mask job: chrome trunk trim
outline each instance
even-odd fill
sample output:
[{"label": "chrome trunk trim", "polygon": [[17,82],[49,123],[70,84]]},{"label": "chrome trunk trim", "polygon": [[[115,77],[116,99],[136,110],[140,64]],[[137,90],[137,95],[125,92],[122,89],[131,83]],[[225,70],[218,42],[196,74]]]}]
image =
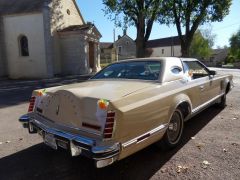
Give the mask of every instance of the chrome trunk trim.
[{"label": "chrome trunk trim", "polygon": [[[46,133],[52,134],[56,140],[57,141],[65,142],[69,144],[69,148],[68,148],[71,152],[72,156],[82,155],[90,158],[96,161],[96,167],[99,168],[104,167],[111,164],[117,160],[120,153],[120,143],[116,142],[108,143],[108,145],[97,145],[97,140],[93,139],[83,136],[77,134],[73,134],[69,132],[65,132],[65,131],[50,127],[39,120],[35,118],[31,115],[32,116],[26,115],[25,115],[19,118],[19,121],[25,124],[27,124],[27,128],[32,127],[32,130],[36,131],[38,133],[43,136]],[[61,145],[57,144],[58,147],[61,147]]]}]

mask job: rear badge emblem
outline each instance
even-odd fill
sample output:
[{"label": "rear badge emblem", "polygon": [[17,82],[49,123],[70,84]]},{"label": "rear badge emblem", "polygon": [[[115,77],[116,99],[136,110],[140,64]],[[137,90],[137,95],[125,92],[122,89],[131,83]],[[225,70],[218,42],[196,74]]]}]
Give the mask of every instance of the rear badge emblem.
[{"label": "rear badge emblem", "polygon": [[60,114],[59,113],[59,106],[58,104],[56,111],[56,115]]}]

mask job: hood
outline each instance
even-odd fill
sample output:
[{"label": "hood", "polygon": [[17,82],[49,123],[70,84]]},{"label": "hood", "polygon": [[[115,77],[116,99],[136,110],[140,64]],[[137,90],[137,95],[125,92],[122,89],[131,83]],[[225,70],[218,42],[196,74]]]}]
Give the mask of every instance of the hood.
[{"label": "hood", "polygon": [[139,82],[128,80],[121,81],[117,80],[114,81],[112,80],[99,81],[99,80],[91,80],[84,82],[70,85],[66,85],[57,87],[49,88],[47,90],[48,93],[54,93],[60,90],[63,90],[68,91],[74,94],[75,96],[80,97],[100,98],[103,99],[114,100],[119,98],[124,97],[138,91],[148,87],[152,85],[154,83],[150,82],[142,82],[144,81]]}]

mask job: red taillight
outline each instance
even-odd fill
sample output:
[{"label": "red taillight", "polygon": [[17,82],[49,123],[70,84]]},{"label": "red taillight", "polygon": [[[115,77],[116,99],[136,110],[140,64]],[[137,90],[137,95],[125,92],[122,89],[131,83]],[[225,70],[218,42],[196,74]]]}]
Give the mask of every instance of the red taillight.
[{"label": "red taillight", "polygon": [[113,134],[113,130],[115,121],[115,112],[111,111],[108,111],[107,114],[106,121],[103,134],[104,139],[108,139],[112,138]]},{"label": "red taillight", "polygon": [[29,106],[28,111],[28,112],[32,112],[34,108],[36,97],[32,96],[34,97],[31,97]]},{"label": "red taillight", "polygon": [[107,114],[108,119],[109,117],[113,117],[114,118],[115,116],[115,112],[113,111],[108,111]]}]

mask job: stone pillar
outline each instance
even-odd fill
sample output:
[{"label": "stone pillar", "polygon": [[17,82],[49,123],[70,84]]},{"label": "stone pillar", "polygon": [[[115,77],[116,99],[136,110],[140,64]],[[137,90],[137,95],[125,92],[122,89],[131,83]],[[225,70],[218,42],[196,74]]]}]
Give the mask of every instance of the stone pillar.
[{"label": "stone pillar", "polygon": [[9,75],[8,74],[8,68],[7,64],[6,49],[4,35],[4,28],[3,17],[0,16],[0,77],[5,76]]},{"label": "stone pillar", "polygon": [[79,41],[81,41],[79,42],[83,44],[83,46],[84,52],[80,54],[80,61],[84,61],[84,64],[81,74],[86,74],[91,73],[90,69],[89,60],[89,44],[87,40],[87,38],[80,37]]},{"label": "stone pillar", "polygon": [[94,46],[95,52],[94,56],[95,58],[95,65],[94,72],[99,72],[97,71],[101,70],[100,61],[100,54],[101,50],[100,52],[100,46],[98,41],[96,44],[95,42],[95,48]]},{"label": "stone pillar", "polygon": [[92,71],[92,69],[90,69],[90,65],[89,60],[90,56],[89,58],[89,44],[88,39],[86,36],[83,41],[84,45],[85,53],[84,52],[85,59],[84,57],[85,61],[85,65],[86,71],[87,73],[91,73]]}]

